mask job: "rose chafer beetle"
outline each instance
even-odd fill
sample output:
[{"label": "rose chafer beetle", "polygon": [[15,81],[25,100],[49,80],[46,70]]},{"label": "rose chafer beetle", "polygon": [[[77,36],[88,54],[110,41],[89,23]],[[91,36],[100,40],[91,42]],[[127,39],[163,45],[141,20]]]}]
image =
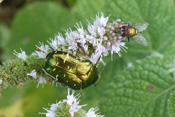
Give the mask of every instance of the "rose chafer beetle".
[{"label": "rose chafer beetle", "polygon": [[99,75],[98,71],[96,67],[90,60],[79,58],[68,52],[53,50],[55,51],[50,52],[46,57],[44,72],[54,80],[54,81],[59,82],[64,86],[67,86],[75,90],[80,90],[85,88],[93,84],[99,79]]}]

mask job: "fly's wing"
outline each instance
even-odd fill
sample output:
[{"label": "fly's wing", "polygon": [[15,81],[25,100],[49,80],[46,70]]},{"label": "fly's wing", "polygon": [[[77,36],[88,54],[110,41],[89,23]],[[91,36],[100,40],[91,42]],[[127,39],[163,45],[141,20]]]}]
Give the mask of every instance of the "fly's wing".
[{"label": "fly's wing", "polygon": [[145,38],[139,33],[139,34],[133,37],[134,40],[140,44],[144,46],[147,46],[148,44]]},{"label": "fly's wing", "polygon": [[140,32],[141,32],[147,28],[148,24],[147,22],[143,22],[145,23],[140,23],[132,25]]}]

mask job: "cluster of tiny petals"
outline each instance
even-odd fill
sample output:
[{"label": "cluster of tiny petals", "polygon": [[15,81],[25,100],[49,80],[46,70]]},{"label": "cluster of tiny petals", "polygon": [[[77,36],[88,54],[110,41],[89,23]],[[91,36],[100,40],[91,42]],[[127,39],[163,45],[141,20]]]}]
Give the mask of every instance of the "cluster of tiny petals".
[{"label": "cluster of tiny petals", "polygon": [[110,50],[112,55],[114,54],[112,53],[116,53],[120,56],[121,56],[121,52],[120,54],[121,49],[127,49],[124,42],[122,42],[123,39],[120,33],[121,31],[120,29],[122,25],[120,18],[113,23],[108,24],[108,21],[109,17],[104,17],[103,13],[101,13],[101,16],[97,15],[96,18],[92,24],[88,23],[88,27],[85,31],[81,23],[76,25],[77,30],[75,31],[70,30],[72,29],[68,29],[64,37],[60,34],[56,35],[54,39],[50,39],[50,41],[48,41],[48,45],[41,44],[41,46],[36,46],[42,51],[36,51],[35,54],[36,55],[40,58],[45,58],[48,53],[52,50],[59,50],[61,49],[68,50],[74,53],[74,54],[78,53],[79,55],[80,51],[82,55],[85,55],[89,57],[90,61],[94,64],[98,63],[98,61],[103,62],[102,57],[105,56],[109,55],[108,51]]},{"label": "cluster of tiny petals", "polygon": [[[62,106],[60,105],[64,103],[65,103],[70,106],[69,112],[70,116],[70,117],[74,117],[75,112],[76,112],[84,106],[86,105],[79,105],[79,100],[80,96],[79,94],[75,96],[74,95],[75,92],[73,90],[71,95],[70,93],[70,89],[68,89],[68,92],[67,99],[66,99],[62,101],[57,102],[59,103],[53,104],[51,105],[50,109],[47,109],[43,108],[48,112],[46,113],[39,113],[41,114],[45,114],[46,116],[47,117],[56,117],[57,115],[56,110],[57,112],[58,107]],[[84,117],[104,117],[104,116],[97,114],[96,115],[96,111],[98,111],[98,109],[96,108],[91,108],[85,115]]]},{"label": "cluster of tiny petals", "polygon": [[37,74],[35,69],[30,72],[32,73],[27,73],[28,76],[32,76],[35,80],[37,78]]},{"label": "cluster of tiny petals", "polygon": [[65,46],[67,46],[67,43],[63,37],[59,32],[57,36],[56,35],[54,39],[50,39],[50,43],[48,40],[48,42],[53,49],[56,50],[59,48],[61,49],[65,49]]},{"label": "cluster of tiny petals", "polygon": [[81,107],[86,105],[79,105],[79,98],[80,98],[79,94],[75,96],[74,95],[75,92],[73,90],[71,96],[70,94],[70,89],[68,89],[68,92],[67,99],[66,99],[62,101],[68,103],[66,104],[70,106],[69,112],[71,116],[72,117],[74,117],[74,113],[76,112],[81,108],[83,108]]},{"label": "cluster of tiny petals", "polygon": [[38,79],[37,89],[41,83],[42,85],[43,87],[44,85],[44,84],[48,83],[47,82],[46,78],[42,76],[41,75]]},{"label": "cluster of tiny petals", "polygon": [[90,108],[86,114],[86,117],[104,117],[104,115],[96,114],[96,112],[100,109],[96,108],[92,108],[94,107]]},{"label": "cluster of tiny petals", "polygon": [[121,35],[120,33],[120,29],[122,26],[121,20],[119,19],[116,20],[116,21],[109,25],[106,31],[106,35],[104,39],[105,47],[109,50],[111,50],[111,54],[112,56],[114,52],[118,54],[120,57],[121,55],[120,51],[122,50],[127,51],[124,49],[127,49],[127,47],[125,47],[125,43],[121,41],[124,39]]},{"label": "cluster of tiny petals", "polygon": [[59,106],[60,103],[63,103],[61,101],[55,104],[52,104],[50,108],[51,109],[47,109],[45,108],[43,109],[47,111],[47,113],[39,113],[41,114],[45,114],[46,116],[47,117],[56,117],[56,111]]},{"label": "cluster of tiny petals", "polygon": [[21,48],[20,51],[21,49],[21,53],[19,53],[14,50],[14,55],[18,56],[17,57],[22,59],[25,60],[27,59],[27,54],[26,56],[25,50],[24,52]]},{"label": "cluster of tiny petals", "polygon": [[84,45],[86,42],[85,36],[86,34],[83,28],[78,25],[75,27],[77,27],[77,31],[73,31],[70,29],[67,31],[65,35],[66,35],[66,40],[68,43],[68,50],[71,50],[75,52],[77,51],[78,47],[77,43],[80,43],[82,47],[83,45],[84,47]]},{"label": "cluster of tiny petals", "polygon": [[45,45],[42,43],[39,44],[41,45],[36,47],[40,50],[34,51],[36,52],[32,55],[36,55],[40,58],[41,58],[45,59],[47,54],[49,51],[50,50],[52,49],[47,45]]},{"label": "cluster of tiny petals", "polygon": [[37,79],[37,73],[35,69],[33,70],[29,73],[27,73],[27,75],[33,77],[35,80],[36,78],[38,82],[37,86],[38,88],[41,83],[43,85],[47,83],[47,81],[45,77],[41,76]]}]

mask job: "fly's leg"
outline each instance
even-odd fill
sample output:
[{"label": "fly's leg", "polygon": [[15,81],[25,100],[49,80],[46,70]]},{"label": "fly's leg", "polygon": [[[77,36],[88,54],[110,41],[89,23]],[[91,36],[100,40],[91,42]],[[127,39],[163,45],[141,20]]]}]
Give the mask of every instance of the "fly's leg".
[{"label": "fly's leg", "polygon": [[129,38],[130,39],[129,37],[127,42],[129,42]]},{"label": "fly's leg", "polygon": [[128,43],[130,38],[129,37],[127,41],[122,40],[124,41],[121,42],[127,42]]}]

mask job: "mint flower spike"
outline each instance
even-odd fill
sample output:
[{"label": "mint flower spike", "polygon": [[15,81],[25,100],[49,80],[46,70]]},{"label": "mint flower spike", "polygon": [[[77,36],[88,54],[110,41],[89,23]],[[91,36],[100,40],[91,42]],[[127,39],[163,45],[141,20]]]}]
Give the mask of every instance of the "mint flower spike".
[{"label": "mint flower spike", "polygon": [[42,108],[48,112],[44,113],[38,113],[41,114],[45,114],[46,116],[47,117],[64,117],[62,116],[69,117],[104,117],[104,116],[99,114],[98,112],[96,115],[96,111],[98,111],[98,108],[93,108],[89,109],[89,110],[86,114],[85,110],[82,109],[83,106],[87,106],[85,105],[79,105],[79,102],[80,94],[76,94],[78,95],[74,96],[74,92],[75,93],[73,90],[71,95],[70,93],[70,89],[68,89],[68,92],[67,99],[62,100],[64,101],[59,101],[59,102],[55,104],[51,104],[51,107],[48,109],[44,108]]},{"label": "mint flower spike", "polygon": [[100,14],[102,15],[96,15],[96,19],[93,19],[93,23],[92,24],[88,23],[87,30],[84,29],[81,23],[74,25],[78,29],[75,31],[71,30],[70,28],[66,31],[65,36],[59,33],[55,37],[54,39],[50,39],[50,41],[48,41],[48,45],[43,45],[45,44],[40,43],[41,46],[37,46],[37,49],[38,47],[40,51],[36,51],[34,55],[39,57],[37,58],[41,58],[45,59],[46,55],[51,51],[54,49],[55,50],[65,50],[74,54],[90,60],[94,65],[98,65],[99,62],[105,63],[103,60],[103,56],[107,56],[110,50],[112,57],[114,53],[116,53],[120,56],[121,56],[121,52],[122,50],[126,51],[127,47],[125,47],[125,42],[122,42],[123,38],[124,39],[121,35],[121,30],[122,24],[120,19],[117,20],[112,23],[108,23],[108,21],[109,17],[104,17],[103,13]]}]

